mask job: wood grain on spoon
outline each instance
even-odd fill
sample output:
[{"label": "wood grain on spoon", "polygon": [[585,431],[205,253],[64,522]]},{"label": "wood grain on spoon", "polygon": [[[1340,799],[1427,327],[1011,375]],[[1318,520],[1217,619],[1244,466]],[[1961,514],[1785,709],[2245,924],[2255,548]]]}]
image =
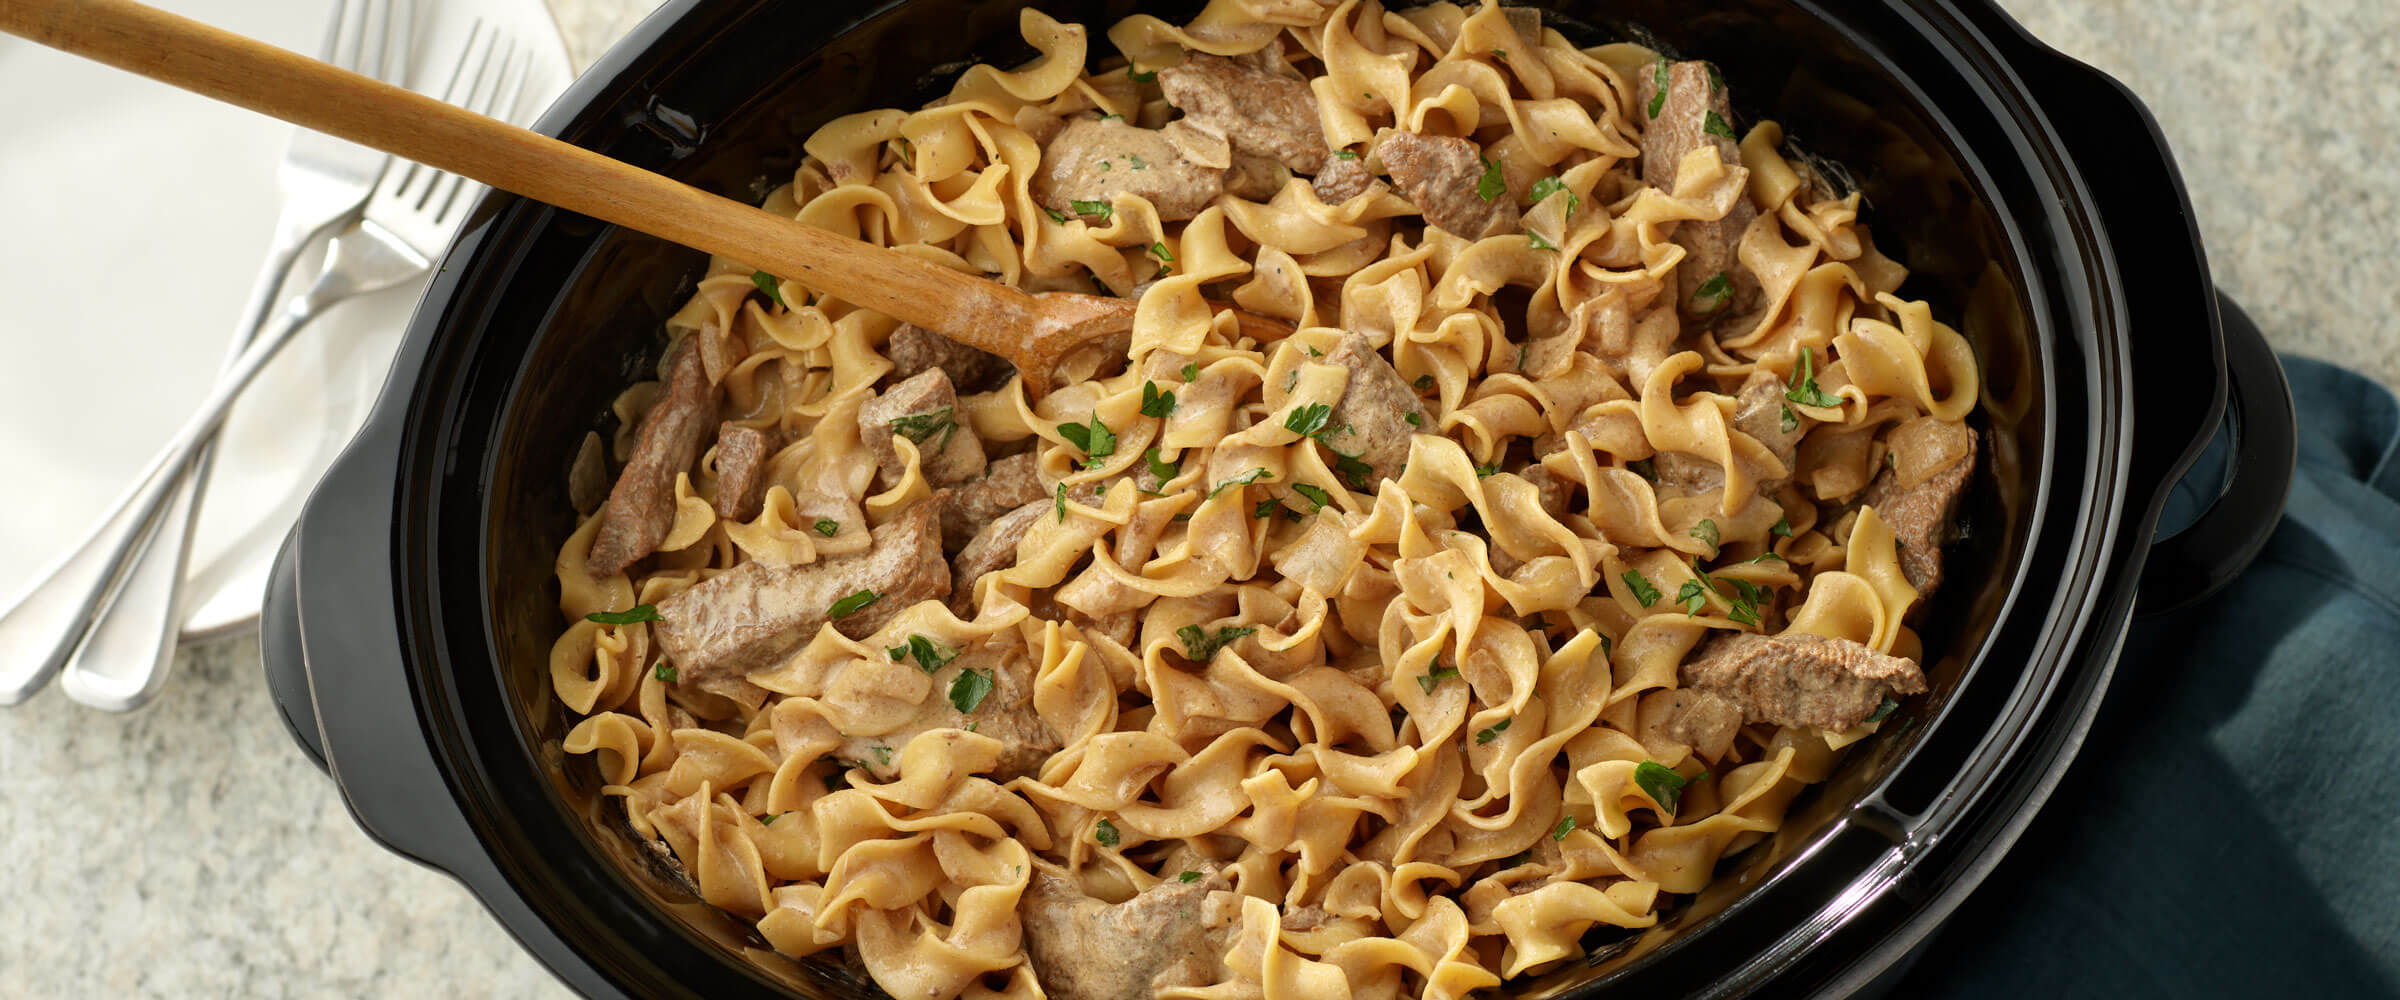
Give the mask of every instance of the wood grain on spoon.
[{"label": "wood grain on spoon", "polygon": [[[0,30],[277,118],[479,180],[491,186],[735,260],[999,355],[1023,372],[1028,393],[1038,398],[1052,387],[1054,364],[1079,345],[1130,331],[1134,301],[1073,293],[1030,293],[881,247],[843,237],[529,131],[263,43],[126,0],[0,0]],[[1249,316],[1246,326],[1275,323]]]}]

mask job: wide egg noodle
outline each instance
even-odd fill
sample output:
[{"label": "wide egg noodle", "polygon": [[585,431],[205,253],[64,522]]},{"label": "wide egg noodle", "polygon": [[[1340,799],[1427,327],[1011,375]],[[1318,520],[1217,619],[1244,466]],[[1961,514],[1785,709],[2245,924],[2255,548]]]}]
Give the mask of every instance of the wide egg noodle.
[{"label": "wide egg noodle", "polygon": [[[1018,27],[1037,57],[1013,70],[975,65],[929,106],[846,114],[809,136],[802,163],[764,206],[813,226],[1025,288],[1139,295],[1126,365],[1031,398],[1017,382],[959,396],[953,419],[992,448],[1031,449],[1043,485],[1058,490],[1001,567],[856,639],[824,627],[780,664],[705,685],[675,682],[647,622],[601,623],[749,562],[795,567],[866,550],[871,529],[937,492],[914,441],[895,437],[899,475],[881,481],[857,414],[891,372],[893,320],[735,260],[716,257],[665,330],[697,348],[726,418],[776,437],[756,515],[720,518],[717,453],[677,475],[666,541],[631,573],[589,574],[598,517],[584,519],[555,560],[564,628],[549,652],[551,689],[576,719],[562,747],[589,760],[634,833],[663,845],[695,890],[793,958],[846,949],[887,993],[930,1000],[1043,996],[1018,913],[1037,874],[1116,901],[1204,865],[1224,880],[1205,908],[1225,955],[1207,983],[1164,991],[1194,1000],[1455,997],[1578,959],[1591,927],[1651,927],[1675,895],[1699,890],[1724,857],[1777,830],[1791,801],[1878,723],[1839,733],[1751,724],[1715,757],[1671,737],[1663,719],[1691,653],[1719,632],[1808,632],[1918,656],[1906,618],[1919,602],[1882,513],[1853,501],[1886,463],[1910,486],[1954,464],[1973,443],[1958,428],[1986,393],[1966,338],[1896,291],[1907,272],[1874,249],[1856,192],[1837,192],[1771,121],[1752,124],[1730,163],[1704,144],[1660,188],[1641,184],[1639,86],[1659,54],[1624,42],[1582,50],[1492,4],[1387,10],[1370,0],[1214,0],[1188,25],[1135,14],[1104,29],[1111,51],[1093,59],[1093,29],[1023,10]],[[1146,79],[1196,53],[1303,66],[1330,146],[1367,152],[1392,127],[1474,140],[1518,199],[1547,177],[1564,193],[1523,205],[1523,231],[1470,240],[1418,224],[1418,209],[1386,182],[1329,205],[1298,177],[1259,201],[1226,194],[1179,223],[1133,194],[1061,222],[1032,199],[1046,127],[1101,114],[1168,130],[1196,163],[1229,164],[1225,138],[1179,122]],[[1343,402],[1358,381],[1327,358],[1355,334],[1417,390],[1423,418],[1392,478],[1361,482],[1298,424]],[[1022,669],[1024,705],[1062,746],[1023,774],[1000,782],[1001,738],[913,721],[976,663]],[[1724,219],[1745,198],[1757,215],[1734,250],[1760,287],[1756,311],[1700,331],[1676,314],[1681,225]],[[1805,433],[1787,459],[1734,422],[1741,383],[1758,371],[1793,385],[1803,363],[1832,405],[1789,404]],[[662,383],[643,380],[613,400],[620,463]],[[1059,428],[1100,421],[1117,437],[1114,453],[1089,457]],[[1292,326],[1261,341],[1210,298]],[[1669,802],[1636,777],[1648,763],[1690,779]],[[1675,460],[1716,469],[1714,482],[1671,484],[1658,471]],[[923,668],[900,655],[914,636],[959,658]],[[1755,609],[1737,608],[1725,580],[1766,595]],[[1178,400],[1164,417],[1143,409],[1162,390]],[[1195,659],[1192,634],[1227,640]]]}]

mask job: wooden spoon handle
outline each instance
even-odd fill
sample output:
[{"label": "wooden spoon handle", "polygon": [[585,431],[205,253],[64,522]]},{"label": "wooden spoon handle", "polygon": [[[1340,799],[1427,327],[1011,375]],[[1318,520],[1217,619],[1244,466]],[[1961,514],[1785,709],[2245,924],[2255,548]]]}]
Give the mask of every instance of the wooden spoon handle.
[{"label": "wooden spoon handle", "polygon": [[0,30],[277,118],[479,180],[491,186],[733,259],[896,318],[964,339],[1006,357],[1018,353],[1041,307],[1023,291],[816,228],[707,192],[560,141],[229,32],[126,0],[0,0]]}]

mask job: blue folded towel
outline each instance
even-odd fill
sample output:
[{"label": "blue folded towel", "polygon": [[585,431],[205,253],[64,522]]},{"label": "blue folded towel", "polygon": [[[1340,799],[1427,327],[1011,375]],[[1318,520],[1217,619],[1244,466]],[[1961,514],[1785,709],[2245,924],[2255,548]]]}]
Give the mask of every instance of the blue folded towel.
[{"label": "blue folded towel", "polygon": [[[2400,400],[2363,376],[2309,358],[2285,357],[2298,417],[2299,463],[2284,518],[2256,563],[2219,595],[2183,612],[2136,622],[2093,732],[2045,809],[1997,871],[1969,899],[1894,995],[1953,997],[2367,997],[2400,995],[2400,456]],[[2222,454],[2212,449],[2170,501],[2166,524],[2187,523],[2222,481]]]}]

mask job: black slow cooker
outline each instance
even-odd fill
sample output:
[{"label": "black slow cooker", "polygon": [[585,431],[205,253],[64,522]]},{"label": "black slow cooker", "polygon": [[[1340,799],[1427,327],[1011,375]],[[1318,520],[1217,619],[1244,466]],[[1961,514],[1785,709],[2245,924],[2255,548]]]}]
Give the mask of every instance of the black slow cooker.
[{"label": "black slow cooker", "polygon": [[[1950,578],[1923,629],[1932,688],[1797,804],[1781,832],[1721,866],[1718,881],[1646,931],[1590,940],[1591,958],[1507,987],[1526,996],[1794,994],[1870,990],[1981,880],[2042,803],[2092,720],[2132,614],[2195,600],[2244,566],[2276,520],[2293,463],[2288,389],[2258,332],[2215,296],[2176,166],[2147,112],[2114,81],[2039,44],[1985,0],[1571,0],[1544,17],[1581,44],[1631,37],[1720,64],[1746,117],[1775,117],[1804,150],[1845,165],[1866,195],[1878,245],[1915,272],[1904,290],[1968,335],[1985,370],[1988,459],[1970,494]],[[662,325],[704,268],[703,255],[539,203],[492,195],[451,250],[418,308],[375,414],[320,486],[284,549],[266,604],[268,678],[295,736],[334,776],[359,824],[382,844],[463,881],[519,941],[573,987],[594,995],[877,997],[873,985],[835,963],[786,961],[655,863],[601,798],[592,765],[559,749],[570,722],[549,692],[546,654],[559,625],[551,562],[575,520],[563,486],[578,441],[610,420],[608,402],[656,358]],[[755,200],[793,172],[804,137],[836,114],[924,102],[973,61],[1009,64],[1032,56],[1015,33],[1020,2],[672,0],[582,77],[540,122],[542,132],[737,199]],[[2236,470],[2218,507],[2171,540],[2151,539],[2166,490],[2220,424],[2238,427]],[[1140,8],[1174,20],[1198,4],[1042,0],[1060,19],[1107,24]]]}]

